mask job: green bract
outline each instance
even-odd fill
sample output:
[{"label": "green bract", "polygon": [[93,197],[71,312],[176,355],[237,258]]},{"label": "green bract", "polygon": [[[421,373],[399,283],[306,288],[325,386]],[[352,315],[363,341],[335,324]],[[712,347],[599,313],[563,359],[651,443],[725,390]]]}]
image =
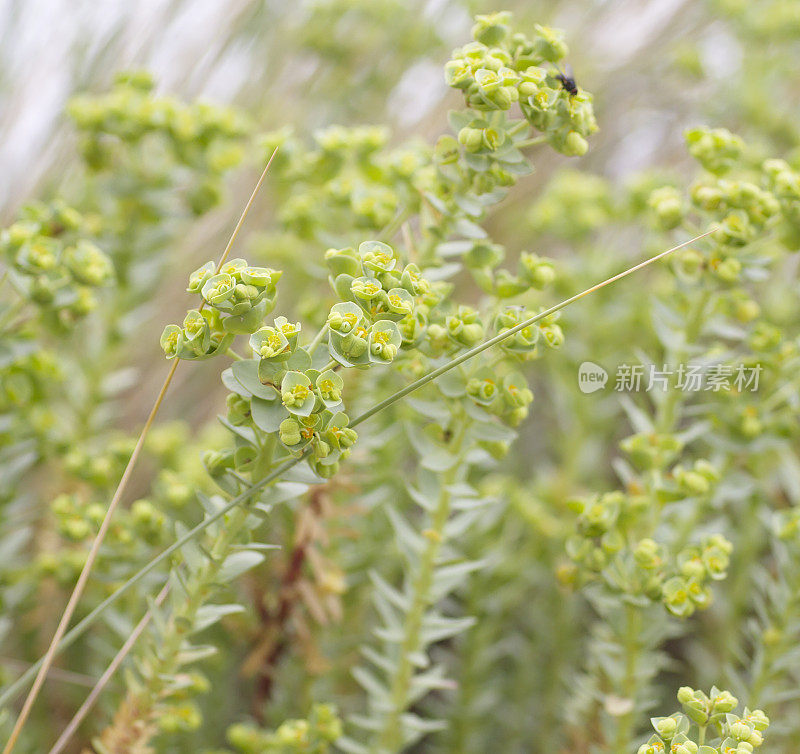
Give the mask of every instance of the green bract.
[{"label": "green bract", "polygon": [[315,382],[317,393],[322,401],[326,408],[331,409],[336,407],[341,404],[341,392],[344,385],[343,379],[335,372],[329,369],[321,373],[317,378]]},{"label": "green bract", "polygon": [[161,345],[167,358],[177,358],[189,360],[206,359],[226,350],[233,341],[233,334],[226,333],[223,329],[224,324],[216,313],[206,309],[202,310],[190,310],[185,317],[182,328],[175,325],[166,325],[161,337]]},{"label": "green bract", "polygon": [[339,249],[330,248],[325,254],[325,260],[328,266],[331,271],[332,275],[347,274],[354,277],[358,275],[361,268],[359,255],[351,248]]},{"label": "green bract", "polygon": [[391,363],[397,355],[402,339],[397,325],[393,322],[386,320],[379,320],[372,325],[369,331],[368,340],[369,357],[371,361],[378,363]]},{"label": "green bract", "polygon": [[164,330],[160,339],[160,344],[165,353],[166,357],[169,359],[175,358],[178,354],[183,343],[183,333],[181,328],[175,325],[167,325]]},{"label": "green bract", "polygon": [[299,416],[309,416],[312,412],[315,402],[315,396],[311,386],[311,381],[304,373],[289,371],[284,377],[281,383],[281,395],[284,406],[292,413]]},{"label": "green bract", "polygon": [[274,287],[275,281],[280,274],[273,270],[261,267],[251,267],[247,266],[239,269],[238,274],[243,282],[254,286],[267,288]]},{"label": "green bract", "polygon": [[361,243],[358,250],[363,266],[374,273],[388,272],[394,269],[397,261],[394,257],[394,250],[387,244],[375,241]]},{"label": "green bract", "polygon": [[213,261],[209,261],[193,272],[190,276],[187,291],[191,293],[200,293],[205,284],[210,278],[214,276],[216,269],[216,265]]},{"label": "green bract", "polygon": [[224,273],[220,273],[212,276],[203,284],[201,291],[203,297],[205,301],[212,305],[218,305],[230,299],[234,292],[236,283],[234,279],[230,274]]},{"label": "green bract", "polygon": [[264,326],[250,336],[250,345],[255,355],[263,359],[287,360],[291,354],[291,349],[288,340],[282,331],[274,327]]}]

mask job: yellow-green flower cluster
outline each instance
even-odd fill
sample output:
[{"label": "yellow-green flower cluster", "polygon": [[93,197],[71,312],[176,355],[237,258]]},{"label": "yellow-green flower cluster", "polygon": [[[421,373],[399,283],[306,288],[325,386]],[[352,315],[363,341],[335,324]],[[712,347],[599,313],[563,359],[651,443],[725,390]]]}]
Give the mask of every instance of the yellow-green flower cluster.
[{"label": "yellow-green flower cluster", "polygon": [[412,263],[402,265],[394,249],[389,245],[376,241],[361,243],[357,252],[350,248],[327,250],[325,257],[332,287],[343,300],[331,308],[327,323],[330,333],[328,343],[331,358],[343,366],[364,366],[370,363],[390,363],[397,355],[401,345],[411,346],[420,342],[426,332],[431,310],[437,306],[448,291],[448,286],[440,283],[433,284],[423,277],[418,266]]},{"label": "yellow-green flower cluster", "polygon": [[97,290],[112,284],[115,277],[114,267],[108,256],[89,238],[97,228],[95,222],[60,202],[48,205],[36,203],[23,208],[17,221],[3,231],[0,237],[0,253],[8,263],[10,280],[18,294],[41,309],[43,313],[51,315],[51,320],[66,327],[90,312],[97,306]]},{"label": "yellow-green flower cluster", "polygon": [[227,739],[236,751],[242,754],[326,754],[330,749],[330,745],[342,736],[343,728],[335,709],[329,705],[318,704],[313,706],[308,719],[287,720],[273,732],[264,730],[249,724],[237,724],[227,730]]},{"label": "yellow-green flower cluster", "polygon": [[752,242],[772,226],[782,222],[783,240],[790,247],[796,247],[800,238],[800,214],[797,210],[800,185],[798,175],[783,160],[767,160],[758,165],[748,158],[748,149],[740,138],[723,129],[696,128],[686,133],[686,139],[691,153],[708,172],[692,184],[686,199],[673,186],[663,186],[651,191],[648,201],[648,208],[656,226],[663,230],[680,227],[695,228],[690,217],[697,214],[714,230],[708,240],[709,249],[703,252],[694,247],[682,251],[676,262],[676,270],[686,282],[698,282],[705,270],[729,288],[758,273],[760,262]]},{"label": "yellow-green flower cluster", "polygon": [[740,137],[723,128],[712,129],[704,127],[699,127],[687,131],[685,136],[691,155],[707,170],[711,173],[719,175],[726,173],[733,167],[744,151],[744,143]]},{"label": "yellow-green flower cluster", "polygon": [[[59,532],[65,539],[76,542],[81,542],[95,535],[106,513],[106,509],[103,503],[84,503],[77,494],[62,494],[55,498],[50,507],[55,515]],[[165,520],[164,516],[148,499],[139,499],[132,504],[112,526],[109,540],[121,545],[131,544],[136,538],[154,545],[161,541]]]},{"label": "yellow-green flower cluster", "polygon": [[285,181],[288,195],[281,205],[278,216],[283,226],[302,239],[314,238],[322,229],[339,225],[376,233],[389,224],[401,210],[412,211],[419,206],[420,192],[433,188],[430,169],[431,149],[424,144],[416,143],[391,148],[387,146],[388,134],[386,128],[332,126],[314,133],[314,148],[308,148],[288,130],[264,134],[259,141],[265,155],[270,155],[275,147],[279,148],[272,167],[273,177]]},{"label": "yellow-green flower cluster", "polygon": [[733,546],[721,534],[708,537],[698,545],[689,545],[672,554],[669,547],[658,543],[652,537],[637,538],[637,533],[652,513],[653,503],[645,494],[624,493],[617,491],[574,501],[570,503],[578,515],[576,534],[567,540],[567,552],[576,569],[565,575],[571,580],[592,581],[599,579],[609,591],[655,602],[661,602],[671,614],[684,618],[709,605],[711,600],[709,581],[725,579]]},{"label": "yellow-green flower cluster", "polygon": [[63,460],[65,468],[76,477],[98,487],[102,487],[113,484],[119,477],[128,461],[136,440],[122,434],[114,437],[105,437],[102,447],[90,446],[82,444],[75,444],[65,453]]},{"label": "yellow-green flower cluster", "polygon": [[[448,85],[464,91],[467,107],[478,112],[508,111],[514,104],[518,105],[528,124],[541,132],[555,149],[567,155],[583,155],[588,148],[587,137],[597,129],[591,103],[591,96],[566,77],[557,66],[569,52],[560,31],[537,25],[532,39],[513,31],[511,13],[505,12],[479,17],[472,31],[475,41],[455,51],[444,69]],[[510,136],[500,124],[489,119],[477,118],[459,130],[458,139],[469,153],[497,152],[511,144]]]},{"label": "yellow-green flower cluster", "polygon": [[489,414],[497,416],[510,426],[516,427],[527,417],[534,398],[533,393],[528,387],[525,377],[520,372],[511,372],[500,380],[489,368],[480,368],[466,381],[466,394],[471,401],[486,410]]},{"label": "yellow-green flower cluster", "polygon": [[[54,579],[61,587],[72,587],[85,563],[87,545],[95,536],[106,513],[105,502],[87,502],[81,494],[59,494],[52,502],[50,506],[57,532],[64,541],[64,545],[40,553],[35,560],[36,571],[41,577]],[[129,508],[120,512],[111,525],[105,539],[106,544],[102,556],[110,561],[119,561],[124,563],[132,557],[138,557],[137,553],[144,545],[146,552],[152,546],[163,544],[169,533],[165,525],[165,517],[149,499],[140,499],[133,502]]]},{"label": "yellow-green flower cluster", "polygon": [[738,707],[738,701],[730,692],[713,687],[708,694],[686,686],[680,688],[676,696],[683,710],[668,717],[652,717],[651,722],[655,732],[646,744],[639,747],[638,754],[736,754],[750,754],[763,743],[764,733],[769,725],[769,719],[763,711],[758,709],[752,711],[745,707],[740,717],[732,713]]},{"label": "yellow-green flower cluster", "polygon": [[678,489],[678,494],[685,496],[707,496],[713,489],[720,478],[718,469],[706,460],[700,459],[694,463],[690,469],[680,465],[675,466],[671,472]]},{"label": "yellow-green flower cluster", "polygon": [[620,447],[638,467],[645,469],[661,469],[667,466],[683,448],[683,443],[677,435],[662,433],[651,432],[647,433],[637,433],[626,438],[620,443]]},{"label": "yellow-green flower cluster", "polygon": [[676,187],[666,186],[655,190],[650,194],[648,205],[654,216],[657,227],[663,230],[670,230],[680,225],[684,218],[685,212],[682,195]]},{"label": "yellow-green flower cluster", "polygon": [[[404,345],[410,346],[423,340],[426,313],[438,303],[445,289],[426,280],[414,264],[401,265],[393,248],[373,240],[361,244],[357,253],[352,249],[331,249],[325,254],[333,290],[343,299],[331,308],[325,324],[313,343],[300,346],[301,325],[278,316],[271,325],[264,324],[264,312],[272,308],[278,274],[270,269],[249,267],[241,260],[231,260],[217,274],[212,263],[198,269],[190,279],[189,291],[200,292],[210,308],[187,315],[187,322],[197,328],[169,326],[163,338],[169,354],[191,346],[193,338],[209,338],[207,324],[220,315],[223,340],[202,353],[207,356],[229,346],[238,331],[249,332],[253,358],[236,361],[225,374],[225,383],[229,388],[227,420],[231,427],[243,428],[258,435],[276,435],[285,450],[293,454],[306,453],[312,467],[322,478],[334,475],[341,459],[347,457],[357,437],[343,408],[344,380],[337,370],[350,367],[364,368],[393,362]],[[232,468],[240,473],[253,470],[258,448],[242,442],[238,448],[206,454],[205,465],[219,484]],[[244,324],[232,329],[228,323],[238,316]],[[250,302],[250,308],[244,313],[239,309]]]},{"label": "yellow-green flower cluster", "polygon": [[[549,348],[559,348],[564,342],[564,335],[560,326],[556,323],[558,314],[553,314],[540,320],[535,324],[522,329],[502,342],[501,347],[506,353],[515,355],[522,360],[527,360],[538,356],[538,345],[540,341]],[[496,334],[502,334],[534,316],[534,312],[520,307],[508,307],[500,311],[495,321]]]},{"label": "yellow-green flower cluster", "polygon": [[167,357],[191,360],[206,359],[226,350],[232,342],[235,334],[252,334],[262,325],[265,315],[274,309],[277,283],[282,273],[269,268],[249,266],[244,259],[237,258],[224,263],[218,271],[214,262],[210,261],[193,272],[190,277],[187,290],[191,293],[200,293],[207,307],[201,310],[189,310],[181,327],[173,324],[166,326],[161,337],[161,345]]},{"label": "yellow-green flower cluster", "polygon": [[448,252],[462,254],[463,263],[483,290],[500,298],[513,298],[534,289],[540,290],[550,285],[555,278],[555,268],[552,261],[529,252],[522,252],[519,257],[516,274],[499,266],[506,256],[504,246],[485,240],[471,241],[453,241],[445,247]]},{"label": "yellow-green flower cluster", "polygon": [[29,343],[23,340],[8,345],[8,355],[0,370],[0,409],[7,410],[13,407],[29,406],[40,409],[29,418],[37,430],[48,428],[57,420],[55,414],[42,402],[49,390],[63,383],[65,376],[56,354],[48,349],[31,350]]},{"label": "yellow-green flower cluster", "polygon": [[766,178],[767,185],[779,204],[781,213],[786,223],[786,231],[783,235],[783,239],[789,248],[796,249],[800,248],[800,172],[791,168],[784,160],[770,159],[763,163],[762,170]]},{"label": "yellow-green flower cluster", "polygon": [[705,609],[710,603],[712,597],[708,584],[708,580],[720,580],[726,577],[732,550],[732,544],[720,535],[714,535],[703,542],[701,546],[688,547],[679,552],[676,560],[677,574],[661,584],[661,599],[666,608],[674,615],[685,618],[693,614],[696,609]]},{"label": "yellow-green flower cluster", "polygon": [[153,94],[154,82],[149,73],[138,71],[119,74],[112,89],[105,94],[76,96],[69,102],[68,113],[83,134],[83,155],[90,168],[99,171],[112,167],[118,156],[117,146],[121,143],[133,146],[156,141],[161,169],[170,163],[186,166],[200,173],[200,177],[186,192],[185,201],[195,214],[203,214],[221,200],[221,174],[241,163],[244,153],[244,139],[249,133],[251,125],[240,111],[199,101],[189,104],[169,96],[157,97]]}]

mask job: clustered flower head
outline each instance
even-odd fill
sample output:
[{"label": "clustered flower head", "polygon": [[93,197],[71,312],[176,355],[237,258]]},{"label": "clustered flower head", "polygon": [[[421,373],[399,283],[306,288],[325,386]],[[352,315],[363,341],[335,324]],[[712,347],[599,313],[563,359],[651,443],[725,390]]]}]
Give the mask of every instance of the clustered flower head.
[{"label": "clustered flower head", "polygon": [[[364,368],[393,362],[402,346],[419,340],[426,311],[440,301],[447,287],[427,282],[415,265],[400,266],[392,247],[378,242],[364,242],[356,253],[351,249],[329,250],[326,255],[334,291],[344,299],[332,307],[317,343],[327,334],[328,364],[315,361],[316,346],[300,347],[301,325],[279,315],[271,325],[264,324],[265,314],[273,308],[279,271],[248,265],[242,258],[229,261],[217,271],[211,262],[191,274],[188,291],[200,294],[208,307],[188,312],[182,328],[172,324],[165,329],[161,342],[168,358],[207,358],[228,348],[236,334],[247,333],[254,358],[235,362],[224,381],[232,391],[227,400],[227,421],[234,427],[250,427],[253,431],[277,435],[284,448],[292,454],[308,453],[309,461],[320,476],[331,477],[358,438],[342,408],[344,380],[337,370],[344,366]],[[206,453],[205,464],[212,476],[220,480],[228,470],[249,471],[257,454],[252,446]]]},{"label": "clustered flower head", "polygon": [[314,146],[308,149],[288,128],[261,136],[260,144],[266,156],[279,147],[272,169],[274,174],[285,179],[288,196],[281,206],[278,217],[284,226],[302,239],[313,239],[318,231],[329,223],[342,223],[376,233],[392,221],[401,207],[416,206],[419,201],[418,191],[430,186],[429,176],[424,176],[423,166],[431,162],[431,149],[421,142],[397,147],[387,147],[388,131],[381,126],[331,126],[314,132]]},{"label": "clustered flower head", "polygon": [[[88,501],[79,493],[57,495],[50,505],[55,521],[57,531],[64,541],[63,547],[40,553],[36,560],[36,569],[42,577],[54,579],[61,586],[72,586],[84,565],[86,557],[86,544],[96,535],[107,509],[101,501]],[[162,544],[167,534],[165,517],[151,501],[143,498],[135,501],[115,519],[108,531],[105,541],[117,557],[137,557],[136,553],[143,547]]]},{"label": "clustered flower head", "polygon": [[744,151],[744,142],[740,137],[723,128],[712,129],[701,127],[686,131],[686,139],[690,153],[708,172],[719,175],[730,170]]},{"label": "clustered flower head", "polygon": [[502,299],[515,298],[533,289],[540,290],[550,285],[555,278],[555,267],[551,260],[530,252],[522,252],[519,256],[516,275],[500,266],[506,255],[505,248],[501,245],[484,240],[453,242],[450,247],[461,254],[464,266],[472,273],[473,277],[483,290]]},{"label": "clustered flower head", "polygon": [[489,413],[499,417],[510,426],[517,426],[529,415],[529,408],[534,399],[533,392],[529,389],[524,376],[518,372],[511,372],[500,380],[487,367],[479,370],[466,382],[466,394],[474,403],[482,407]]},{"label": "clustered flower head", "polygon": [[711,603],[711,594],[708,584],[708,580],[720,580],[726,577],[732,550],[732,544],[721,535],[714,535],[704,541],[700,546],[690,546],[682,549],[676,557],[677,574],[668,579],[661,584],[661,600],[670,613],[679,617],[688,617],[698,609],[705,609]]},{"label": "clustered flower head", "polygon": [[665,186],[654,190],[650,195],[648,202],[648,207],[654,214],[657,226],[663,230],[670,230],[680,225],[684,219],[685,211],[682,195],[677,188],[670,186]]},{"label": "clustered flower head", "polygon": [[159,152],[159,162],[164,165],[166,153],[172,162],[198,172],[197,180],[186,190],[184,198],[190,210],[197,215],[205,213],[221,201],[221,177],[224,172],[239,164],[244,156],[243,142],[250,129],[250,124],[240,111],[204,102],[186,103],[169,96],[156,97],[153,93],[154,82],[150,74],[142,70],[119,73],[110,92],[100,95],[87,94],[73,97],[68,106],[68,113],[83,135],[82,148],[84,158],[91,169],[99,171],[111,168],[119,157],[117,144],[138,145],[150,139],[159,139],[166,152]]},{"label": "clustered flower head", "polygon": [[31,350],[25,347],[28,344],[19,340],[0,370],[0,409],[7,410],[13,407],[31,406],[35,409],[28,419],[28,426],[39,433],[56,436],[50,438],[57,440],[58,434],[53,432],[57,421],[57,416],[51,408],[43,404],[43,400],[52,389],[63,384],[66,377],[56,353],[48,349]]},{"label": "clustered flower head", "polygon": [[776,159],[768,159],[761,166],[766,179],[766,184],[778,202],[781,214],[785,222],[783,238],[789,248],[796,249],[800,248],[800,172],[791,168],[784,160]]},{"label": "clustered flower head", "polygon": [[98,290],[111,285],[115,277],[114,265],[109,257],[89,238],[96,229],[95,222],[60,202],[49,205],[37,203],[23,208],[17,221],[3,231],[0,237],[0,253],[9,263],[11,282],[20,295],[37,306],[49,320],[67,327],[96,308]]},{"label": "clustered flower head", "polygon": [[625,438],[620,444],[621,449],[627,454],[636,465],[644,469],[662,469],[682,451],[683,443],[675,434],[650,433],[638,433]]},{"label": "clustered flower head", "polygon": [[638,754],[737,754],[749,754],[762,745],[770,720],[761,709],[749,710],[746,706],[740,716],[733,714],[739,702],[730,692],[713,687],[708,694],[688,687],[681,687],[676,696],[683,710],[668,717],[655,717],[650,719],[655,732],[646,744],[639,747]]},{"label": "clustered flower head", "polygon": [[431,312],[449,292],[449,287],[441,283],[432,283],[423,277],[418,266],[412,263],[401,265],[393,248],[378,241],[361,243],[357,252],[350,248],[329,250],[325,255],[332,287],[343,300],[331,308],[327,321],[329,332],[328,346],[331,358],[343,367],[355,366],[364,367],[372,363],[392,363],[402,345],[411,346],[420,342],[426,330]]},{"label": "clustered flower head", "polygon": [[244,259],[233,259],[222,265],[217,272],[215,262],[210,261],[193,272],[190,276],[187,290],[192,293],[200,293],[207,307],[201,310],[189,310],[182,325],[167,325],[161,337],[161,345],[167,357],[193,360],[209,358],[229,347],[236,334],[249,334],[260,326],[265,315],[274,308],[277,282],[281,276],[280,272],[269,268],[249,266]]},{"label": "clustered flower head", "polygon": [[[726,578],[732,550],[732,544],[722,535],[712,535],[696,545],[683,546],[676,551],[650,537],[643,537],[639,533],[643,523],[649,520],[656,501],[643,492],[627,492],[616,491],[570,502],[577,515],[577,532],[567,540],[567,552],[577,570],[562,575],[587,581],[600,580],[609,591],[661,603],[673,615],[683,618],[691,616],[696,610],[708,607],[712,598],[709,583]],[[719,475],[707,461],[698,461],[692,471],[676,467],[671,480],[657,490],[660,502],[710,496]]]},{"label": "clustered flower head", "polygon": [[647,205],[656,226],[665,231],[684,225],[692,213],[701,216],[714,231],[705,243],[710,247],[705,253],[693,247],[685,250],[676,258],[676,269],[683,280],[698,282],[705,271],[729,289],[729,297],[734,298],[742,292],[739,287],[760,264],[751,242],[763,235],[768,225],[779,225],[785,242],[791,248],[800,248],[800,175],[783,160],[766,160],[759,164],[748,156],[747,145],[737,136],[724,129],[695,128],[685,133],[691,155],[704,167],[704,174],[691,185],[687,198],[673,186],[661,186],[650,193]]},{"label": "clustered flower head", "polygon": [[[567,155],[583,155],[588,149],[587,137],[597,129],[589,94],[577,87],[577,92],[571,92],[559,77],[564,75],[558,67],[568,52],[561,31],[536,25],[534,38],[512,31],[512,15],[508,11],[477,17],[473,32],[474,42],[454,51],[452,58],[444,68],[447,84],[463,91],[469,108],[487,114],[506,111],[517,105],[528,124],[542,133],[554,148]],[[476,155],[508,152],[514,148],[512,136],[507,130],[505,121],[488,116],[474,118],[458,131],[458,141],[468,152]]]},{"label": "clustered flower head", "polygon": [[227,739],[237,752],[244,754],[327,754],[332,743],[341,737],[343,728],[335,709],[331,705],[318,704],[313,706],[308,719],[286,720],[275,732],[262,730],[251,724],[238,724],[230,727],[227,732]]},{"label": "clustered flower head", "polygon": [[699,459],[689,468],[677,464],[672,470],[672,476],[677,488],[675,492],[676,496],[708,496],[720,478],[719,470],[705,459]]}]

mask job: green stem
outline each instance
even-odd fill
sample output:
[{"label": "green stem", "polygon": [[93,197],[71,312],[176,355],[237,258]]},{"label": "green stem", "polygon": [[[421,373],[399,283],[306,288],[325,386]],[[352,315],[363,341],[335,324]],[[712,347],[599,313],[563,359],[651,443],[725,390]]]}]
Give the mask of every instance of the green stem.
[{"label": "green stem", "polygon": [[[635,716],[638,710],[636,700],[640,693],[642,685],[641,673],[637,673],[640,655],[645,647],[640,641],[642,611],[634,605],[625,604],[625,629],[622,646],[625,663],[625,671],[619,692],[624,699],[629,700],[632,706],[631,710],[620,716],[616,727],[615,752],[629,751],[635,730]],[[709,291],[704,291],[691,302],[687,313],[682,346],[668,354],[670,358],[679,364],[688,358],[690,344],[697,340],[702,329],[703,315],[710,298]],[[685,397],[684,392],[672,386],[657,409],[654,424],[657,431],[664,434],[676,431]],[[661,471],[655,469],[647,478],[648,495],[655,501],[656,491],[661,481]],[[654,504],[653,509],[652,529],[657,528],[659,510]]]},{"label": "green stem", "polygon": [[507,129],[507,134],[513,135],[528,128],[530,124],[524,119],[520,120],[514,125]]},{"label": "green stem", "polygon": [[539,136],[530,138],[522,141],[515,145],[519,149],[523,149],[532,146],[538,145],[546,142],[547,138],[544,134]]},{"label": "green stem", "polygon": [[623,644],[625,660],[625,668],[621,690],[624,699],[629,700],[631,709],[619,717],[616,734],[615,752],[626,752],[630,750],[637,707],[635,703],[639,685],[638,672],[637,674],[640,647],[639,636],[641,625],[641,613],[638,607],[630,604],[625,604],[625,630]]},{"label": "green stem", "polygon": [[430,520],[430,526],[425,530],[426,546],[420,557],[419,565],[411,586],[412,600],[403,624],[403,639],[401,644],[397,667],[391,680],[390,695],[390,709],[372,747],[372,752],[396,752],[402,748],[403,733],[401,719],[407,708],[415,667],[411,658],[423,649],[422,628],[426,612],[431,603],[431,591],[437,560],[445,538],[445,526],[450,516],[452,497],[450,489],[458,473],[461,463],[463,439],[470,422],[462,416],[460,426],[453,440],[453,452],[459,458],[448,471],[443,474],[438,498]]},{"label": "green stem", "polygon": [[163,631],[159,633],[157,650],[151,652],[146,664],[149,676],[144,688],[134,693],[137,708],[144,718],[153,712],[164,695],[166,688],[182,665],[180,655],[187,636],[195,625],[200,608],[207,603],[217,588],[217,580],[222,565],[236,543],[250,513],[249,507],[244,506],[233,511],[229,519],[220,531],[210,548],[211,556],[186,584],[185,599],[171,617]]},{"label": "green stem", "polygon": [[[684,329],[684,344],[669,355],[676,365],[683,363],[688,357],[688,346],[697,340],[700,334],[704,320],[703,315],[711,296],[711,291],[704,290],[690,304]],[[673,430],[677,425],[679,418],[678,414],[685,398],[684,391],[671,387],[658,409],[656,421],[656,429],[661,433],[666,433]]]},{"label": "green stem", "polygon": [[320,329],[316,335],[307,348],[309,355],[313,355],[328,330],[328,326],[326,322]]}]

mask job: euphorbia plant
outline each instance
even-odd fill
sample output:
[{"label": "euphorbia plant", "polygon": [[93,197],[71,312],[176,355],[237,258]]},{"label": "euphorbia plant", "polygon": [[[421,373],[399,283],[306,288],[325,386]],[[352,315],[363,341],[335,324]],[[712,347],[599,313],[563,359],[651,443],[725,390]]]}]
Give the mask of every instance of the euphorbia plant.
[{"label": "euphorbia plant", "polygon": [[[515,750],[742,752],[760,744],[767,717],[757,710],[735,718],[732,694],[680,689],[684,714],[652,720],[657,734],[647,743],[643,728],[654,689],[678,686],[659,672],[680,660],[681,681],[705,688],[723,682],[754,708],[748,693],[780,701],[795,623],[789,586],[797,581],[793,517],[784,510],[759,540],[731,524],[742,514],[750,527],[789,490],[796,429],[780,419],[795,395],[785,388],[797,363],[797,345],[760,306],[759,280],[785,259],[797,233],[797,172],[787,161],[767,160],[725,129],[692,129],[686,141],[705,171],[685,195],[673,182],[645,178],[624,197],[613,197],[608,183],[572,170],[529,213],[538,230],[576,245],[575,255],[556,260],[543,242],[510,252],[483,227],[548,146],[567,158],[586,154],[596,127],[590,95],[568,77],[563,34],[546,26],[522,33],[507,12],[477,17],[472,42],[456,50],[445,67],[445,82],[465,100],[438,140],[395,145],[384,128],[330,126],[307,140],[284,131],[260,134],[241,112],[156,97],[146,75],[121,76],[110,95],[75,100],[70,111],[84,134],[83,152],[93,175],[77,216],[60,204],[30,210],[5,243],[16,290],[39,308],[29,320],[7,311],[16,344],[5,391],[16,405],[53,389],[47,359],[28,348],[45,322],[72,329],[80,313],[96,323],[103,354],[121,345],[165,261],[160,251],[190,214],[204,214],[221,199],[221,176],[246,153],[273,153],[277,231],[240,252],[202,263],[188,278],[186,306],[160,336],[171,377],[179,364],[194,380],[213,373],[228,395],[206,390],[196,405],[222,407],[216,428],[193,434],[176,424],[153,429],[143,451],[158,469],[105,536],[94,572],[109,579],[88,586],[82,607],[90,610],[69,642],[90,628],[99,645],[116,646],[96,619],[104,616],[128,640],[110,666],[125,662],[124,684],[107,672],[96,687],[105,702],[88,722],[87,743],[97,752],[168,750],[305,751],[397,752],[421,747],[444,751]],[[57,545],[11,576],[10,604],[28,606],[51,582],[71,587],[135,439],[93,430],[105,417],[93,387],[78,399],[80,436],[63,436],[49,462],[70,481],[43,514]],[[624,397],[627,439],[583,405],[562,374],[587,347],[632,354],[658,362],[700,360],[720,368],[759,363],[769,398],[735,391]],[[600,279],[583,259],[593,234],[617,222],[695,240],[665,271],[594,305],[589,315],[545,309],[553,285],[566,295]],[[748,615],[747,588],[727,596],[750,564],[772,565],[767,549],[785,569],[769,569],[767,595],[748,644],[730,628]],[[609,489],[610,470],[563,439],[564,425],[578,441],[621,448],[620,489]],[[708,633],[720,640],[697,651],[671,648],[722,615]],[[114,285],[118,304],[93,315],[81,301]],[[567,405],[562,422],[525,422],[534,400],[533,384],[547,419]],[[72,650],[66,657],[96,676],[105,662]],[[752,669],[739,660],[752,645],[759,659]],[[31,438],[51,439],[37,415]],[[627,319],[652,313],[653,328]],[[535,361],[551,349],[563,349],[557,358]]]}]

